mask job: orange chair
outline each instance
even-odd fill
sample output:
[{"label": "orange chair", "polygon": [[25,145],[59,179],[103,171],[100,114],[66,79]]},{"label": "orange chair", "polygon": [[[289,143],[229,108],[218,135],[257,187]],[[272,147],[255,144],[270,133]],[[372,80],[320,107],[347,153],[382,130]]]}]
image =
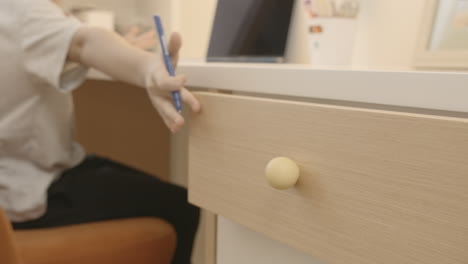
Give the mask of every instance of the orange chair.
[{"label": "orange chair", "polygon": [[158,218],[136,218],[107,221],[63,227],[21,231],[12,231],[11,225],[0,208],[0,264],[126,264],[130,263],[141,264],[170,264],[174,253],[176,244],[176,234],[174,228],[168,223]]}]

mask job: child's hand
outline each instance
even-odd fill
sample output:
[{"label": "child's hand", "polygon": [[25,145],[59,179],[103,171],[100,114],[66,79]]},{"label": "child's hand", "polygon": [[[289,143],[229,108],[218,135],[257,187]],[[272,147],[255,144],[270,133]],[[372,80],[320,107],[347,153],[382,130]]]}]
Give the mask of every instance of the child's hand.
[{"label": "child's hand", "polygon": [[[153,64],[149,80],[148,81],[147,89],[152,103],[170,130],[174,133],[178,131],[184,124],[184,118],[176,109],[174,105],[171,92],[174,91],[180,91],[182,100],[195,112],[199,112],[201,107],[199,102],[191,92],[184,88],[186,77],[179,75],[175,77],[170,76],[166,69],[162,55],[159,54],[155,64]],[[177,33],[172,33],[168,46],[169,52],[171,56],[174,68],[176,68],[179,55],[179,51],[181,47],[181,36]]]},{"label": "child's hand", "polygon": [[[85,65],[96,69],[118,80],[138,86],[146,88],[152,103],[170,130],[174,133],[181,129],[184,123],[184,119],[180,112],[179,114],[174,106],[171,91],[179,91],[183,102],[195,112],[200,111],[200,104],[193,94],[184,88],[185,80],[184,76],[170,76],[166,68],[162,54],[156,54],[144,51],[129,44],[125,39],[113,32],[100,28],[86,27],[82,27],[75,34],[70,45],[67,60]],[[181,38],[179,34],[172,34],[169,43],[168,48],[175,68],[177,65],[181,43]]]},{"label": "child's hand", "polygon": [[156,34],[153,30],[140,34],[140,29],[136,26],[134,26],[125,34],[123,36],[130,44],[136,47],[140,48],[144,50],[150,50],[154,48],[157,42],[157,39]]}]

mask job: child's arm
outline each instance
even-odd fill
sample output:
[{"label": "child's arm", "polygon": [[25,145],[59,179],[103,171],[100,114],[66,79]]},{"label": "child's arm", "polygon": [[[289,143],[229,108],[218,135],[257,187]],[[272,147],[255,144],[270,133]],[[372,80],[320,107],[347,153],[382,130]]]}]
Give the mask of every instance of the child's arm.
[{"label": "child's arm", "polygon": [[[180,90],[182,98],[191,108],[194,111],[200,111],[200,105],[197,99],[187,90],[183,86],[186,78],[182,76],[170,77],[165,68],[163,59],[161,55],[150,53],[134,47],[121,37],[115,33],[102,29],[90,27],[81,27],[74,36],[69,49],[68,58],[71,61],[78,62],[90,67],[95,68],[118,80],[133,84],[147,89],[153,104],[172,132],[178,131],[184,123],[183,117],[178,113],[173,105],[170,92],[176,90]],[[169,44],[169,49],[175,65],[177,64],[179,50],[181,46],[181,37],[177,34],[173,34],[170,39]]]}]

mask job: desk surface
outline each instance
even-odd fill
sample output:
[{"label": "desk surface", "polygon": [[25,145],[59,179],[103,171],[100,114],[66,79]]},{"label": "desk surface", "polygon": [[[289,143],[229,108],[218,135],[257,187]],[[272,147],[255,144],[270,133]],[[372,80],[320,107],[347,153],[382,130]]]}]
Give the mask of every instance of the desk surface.
[{"label": "desk surface", "polygon": [[[315,68],[307,65],[224,63],[180,62],[178,72],[188,75],[187,85],[191,87],[209,88],[233,91],[310,98],[315,98],[356,102],[441,110],[463,112],[468,113],[468,72],[436,72],[389,70],[370,70],[343,68],[339,69]],[[93,79],[111,79],[100,73],[92,71],[89,76]]]}]

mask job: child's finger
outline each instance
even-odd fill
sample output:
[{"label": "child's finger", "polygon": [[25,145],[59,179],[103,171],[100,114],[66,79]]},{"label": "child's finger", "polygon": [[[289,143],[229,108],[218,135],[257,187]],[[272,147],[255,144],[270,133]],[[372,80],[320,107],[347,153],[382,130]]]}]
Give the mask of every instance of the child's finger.
[{"label": "child's finger", "polygon": [[176,32],[175,32],[171,34],[168,46],[168,50],[171,57],[174,68],[174,70],[177,66],[179,57],[179,51],[182,45],[182,39],[180,34]]},{"label": "child's finger", "polygon": [[131,27],[125,35],[125,37],[132,38],[136,38],[140,31],[140,29],[136,26],[132,26],[134,27]]},{"label": "child's finger", "polygon": [[185,121],[181,114],[177,111],[170,100],[159,99],[158,105],[160,110],[161,117],[162,116],[165,123],[171,131],[171,132],[176,133],[183,125]]},{"label": "child's finger", "polygon": [[197,98],[195,97],[193,93],[192,93],[188,90],[185,88],[183,88],[180,90],[182,99],[186,104],[188,104],[193,112],[199,112],[201,109],[201,105]]},{"label": "child's finger", "polygon": [[156,33],[153,31],[149,31],[145,33],[144,33],[139,37],[141,38],[145,38],[156,39]]},{"label": "child's finger", "polygon": [[157,83],[159,90],[169,92],[175,91],[179,91],[184,85],[186,81],[186,77],[183,75],[178,75],[174,77],[169,75],[166,70],[164,73],[160,74],[159,75],[157,79]]}]

